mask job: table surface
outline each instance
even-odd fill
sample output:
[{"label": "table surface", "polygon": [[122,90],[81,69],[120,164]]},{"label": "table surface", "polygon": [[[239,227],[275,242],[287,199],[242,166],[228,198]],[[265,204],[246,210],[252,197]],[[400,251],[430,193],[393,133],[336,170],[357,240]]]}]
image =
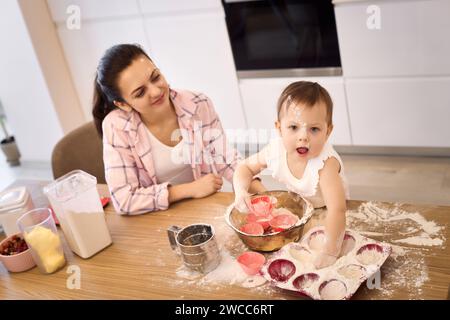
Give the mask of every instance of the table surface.
[{"label": "table surface", "polygon": [[[65,267],[53,274],[47,275],[41,274],[37,267],[22,273],[9,273],[0,263],[0,300],[7,299],[226,299],[300,299],[297,294],[272,287],[269,283],[256,288],[245,288],[236,284],[218,283],[205,283],[198,280],[187,279],[181,272],[183,269],[181,259],[172,251],[167,238],[167,228],[173,225],[184,226],[198,222],[208,223],[214,226],[219,244],[227,248],[232,256],[236,256],[246,248],[224,220],[224,212],[233,200],[233,193],[220,192],[206,198],[185,200],[172,205],[169,210],[136,216],[119,216],[110,203],[105,209],[106,219],[114,243],[89,259],[83,259],[73,254],[63,239],[67,263]],[[400,208],[409,212],[419,212],[424,217],[442,226],[445,240],[442,246],[422,247],[402,244],[411,260],[399,261],[390,256],[381,269],[381,288],[369,289],[367,285],[362,285],[351,299],[447,299],[450,280],[450,248],[448,244],[448,228],[450,217],[450,207],[403,204]],[[42,187],[46,182],[27,180],[18,180],[12,186],[25,185],[31,194],[36,207],[48,205],[48,201],[42,193]],[[68,289],[67,282],[71,274],[67,272],[70,265],[80,266],[81,276],[80,289]],[[377,229],[371,228],[374,240],[390,242],[400,230],[390,230],[389,234],[384,234],[386,226]],[[322,223],[324,214],[315,214],[305,227],[303,232]],[[356,210],[364,202],[352,200],[348,202],[348,210]],[[108,197],[108,191],[105,185],[98,185],[100,195]],[[399,271],[405,277],[405,281],[396,281]],[[395,204],[383,203],[387,209]],[[409,279],[405,273],[411,273]]]}]

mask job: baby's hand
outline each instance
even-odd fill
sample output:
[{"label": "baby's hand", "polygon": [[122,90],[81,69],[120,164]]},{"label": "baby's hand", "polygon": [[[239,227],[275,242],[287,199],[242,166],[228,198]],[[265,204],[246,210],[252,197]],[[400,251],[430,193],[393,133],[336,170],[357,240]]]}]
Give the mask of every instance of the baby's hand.
[{"label": "baby's hand", "polygon": [[250,195],[249,193],[245,191],[240,191],[242,192],[236,192],[235,195],[234,207],[239,211],[243,213],[247,213],[249,210],[249,208],[247,204],[250,202]]},{"label": "baby's hand", "polygon": [[318,269],[321,269],[329,266],[334,264],[336,262],[337,258],[337,257],[326,253],[322,251],[320,252],[318,252],[313,261],[314,266]]}]

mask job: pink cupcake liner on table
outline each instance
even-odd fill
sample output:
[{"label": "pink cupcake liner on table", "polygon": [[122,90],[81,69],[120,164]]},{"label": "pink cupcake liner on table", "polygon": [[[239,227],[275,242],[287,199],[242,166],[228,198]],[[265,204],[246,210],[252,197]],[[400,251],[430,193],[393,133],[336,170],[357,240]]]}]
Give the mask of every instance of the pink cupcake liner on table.
[{"label": "pink cupcake liner on table", "polygon": [[254,275],[258,274],[264,264],[266,260],[264,256],[264,255],[261,254],[256,252],[248,251],[249,252],[245,252],[238,257],[237,260],[240,265],[246,274],[250,275]]}]

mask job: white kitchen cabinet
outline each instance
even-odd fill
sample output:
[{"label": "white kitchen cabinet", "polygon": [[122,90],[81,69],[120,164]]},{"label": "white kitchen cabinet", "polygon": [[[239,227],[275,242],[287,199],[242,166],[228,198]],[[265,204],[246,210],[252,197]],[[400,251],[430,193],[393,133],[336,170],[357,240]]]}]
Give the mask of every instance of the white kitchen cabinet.
[{"label": "white kitchen cabinet", "polygon": [[442,147],[450,147],[450,128],[449,124],[450,116],[450,77],[430,77],[426,78],[357,79],[350,79],[346,81],[347,94],[353,141],[355,145],[374,146]]},{"label": "white kitchen cabinet", "polygon": [[[363,1],[335,4],[335,10],[339,44],[344,76],[349,77],[367,77],[378,76],[382,77],[397,76],[410,76],[450,75],[450,18],[450,0],[406,0],[404,1]],[[366,11],[370,5],[376,5],[380,11],[380,29],[368,29],[366,22],[372,14]]]},{"label": "white kitchen cabinet", "polygon": [[241,104],[238,83],[233,58],[223,14],[209,13],[182,15],[174,15],[145,18],[146,31],[152,51],[152,56],[172,87],[176,88],[202,92],[211,98],[225,128],[230,129],[247,128]]},{"label": "white kitchen cabinet", "polygon": [[93,94],[94,79],[99,61],[107,49],[114,45],[122,43],[135,43],[139,44],[151,55],[147,42],[143,25],[141,19],[121,19],[119,20],[113,20],[84,23],[80,30],[68,30],[64,25],[58,26],[58,32],[73,79],[84,111],[87,119],[91,119],[92,100]]},{"label": "white kitchen cabinet", "polygon": [[136,0],[47,0],[47,1],[53,20],[60,23],[66,21],[70,14],[67,12],[67,8],[72,5],[78,6],[80,9],[81,20],[91,19],[119,17],[135,15],[139,15],[140,13],[139,6]]},{"label": "white kitchen cabinet", "polygon": [[[249,129],[263,129],[270,130],[274,128],[274,124],[277,118],[276,111],[277,100],[284,89],[292,82],[301,80],[319,82],[329,93],[334,103],[333,117],[334,129],[330,137],[330,142],[336,145],[352,145],[346,106],[344,85],[342,77],[309,77],[307,78],[288,78],[244,79],[240,79],[240,87],[243,104],[247,119]],[[261,144],[267,141],[260,141]]]},{"label": "white kitchen cabinet", "polygon": [[220,0],[163,0],[165,1],[157,0],[138,0],[142,13],[147,14],[159,14],[170,13],[187,12],[187,11],[191,12],[203,10],[215,10],[223,12],[223,8]]}]

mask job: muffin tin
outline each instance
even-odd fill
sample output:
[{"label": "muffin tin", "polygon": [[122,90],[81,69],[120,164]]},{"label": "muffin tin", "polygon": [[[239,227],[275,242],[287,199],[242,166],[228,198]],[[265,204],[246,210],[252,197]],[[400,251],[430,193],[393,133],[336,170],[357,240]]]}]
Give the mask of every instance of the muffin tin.
[{"label": "muffin tin", "polygon": [[300,241],[287,244],[272,256],[263,267],[261,271],[264,277],[274,285],[280,288],[297,292],[313,299],[322,300],[332,300],[349,299],[357,290],[361,284],[377,272],[389,256],[392,250],[390,245],[364,237],[354,231],[348,230],[346,231],[340,254],[336,262],[331,266],[321,269],[316,269],[313,264],[314,256],[323,244],[325,239],[324,227],[316,227],[307,232]]}]

